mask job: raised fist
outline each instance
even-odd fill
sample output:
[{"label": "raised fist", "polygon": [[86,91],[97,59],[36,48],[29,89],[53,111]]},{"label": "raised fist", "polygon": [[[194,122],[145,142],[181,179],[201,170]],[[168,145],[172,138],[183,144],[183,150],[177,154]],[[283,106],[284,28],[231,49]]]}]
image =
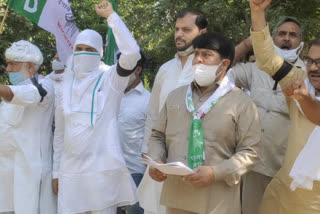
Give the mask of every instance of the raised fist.
[{"label": "raised fist", "polygon": [[310,96],[306,86],[304,82],[299,80],[292,82],[286,85],[283,91],[285,95],[286,96],[292,98],[292,99],[301,100],[305,99],[305,98]]},{"label": "raised fist", "polygon": [[268,6],[269,6],[272,1],[273,0],[250,0],[250,6],[252,11],[265,11]]},{"label": "raised fist", "polygon": [[108,1],[103,1],[102,3],[95,5],[95,10],[98,15],[106,18],[106,19],[114,12],[112,4]]}]

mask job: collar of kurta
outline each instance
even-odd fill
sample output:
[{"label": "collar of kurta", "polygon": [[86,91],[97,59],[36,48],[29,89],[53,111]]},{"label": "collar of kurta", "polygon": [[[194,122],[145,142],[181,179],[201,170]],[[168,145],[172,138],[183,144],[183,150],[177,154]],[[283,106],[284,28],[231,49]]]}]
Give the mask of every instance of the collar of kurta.
[{"label": "collar of kurta", "polygon": [[144,86],[142,82],[142,80],[136,87],[131,89],[131,90],[126,93],[127,94],[129,94],[133,92],[133,91],[137,91],[139,94],[143,94],[144,92]]},{"label": "collar of kurta", "polygon": [[[194,56],[194,53],[193,53],[188,56],[188,60],[186,61],[192,60]],[[179,57],[178,53],[175,54],[175,59],[181,61],[180,56]]]}]

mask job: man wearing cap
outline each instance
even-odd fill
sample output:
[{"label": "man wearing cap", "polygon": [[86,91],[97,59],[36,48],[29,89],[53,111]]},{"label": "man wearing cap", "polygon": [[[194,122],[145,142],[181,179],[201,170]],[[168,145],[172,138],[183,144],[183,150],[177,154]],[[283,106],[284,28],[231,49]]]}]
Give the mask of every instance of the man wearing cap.
[{"label": "man wearing cap", "polygon": [[44,214],[56,214],[56,200],[51,189],[52,149],[52,127],[54,94],[54,90],[51,82],[36,73],[43,61],[42,54],[38,47],[26,41],[21,41],[13,43],[11,47],[7,49],[5,54],[7,63],[6,71],[9,73],[10,86],[0,85],[0,96],[2,100],[0,107],[0,213],[33,214],[37,213]]},{"label": "man wearing cap", "polygon": [[59,105],[61,96],[61,91],[63,79],[63,75],[65,68],[65,66],[63,62],[61,62],[59,57],[58,54],[56,54],[52,62],[52,72],[47,76],[53,83],[55,91],[55,106]]},{"label": "man wearing cap", "polygon": [[135,185],[127,168],[122,154],[117,123],[117,117],[119,112],[121,99],[130,79],[130,75],[135,71],[137,63],[140,58],[139,47],[120,17],[114,12],[112,6],[107,0],[95,7],[97,14],[107,19],[108,24],[112,29],[118,47],[121,54],[118,64],[110,67],[100,61],[103,55],[103,46],[102,37],[95,31],[87,29],[79,34],[74,45],[74,52],[67,65],[64,78],[62,106],[57,108],[56,119],[56,125],[54,141],[54,150],[53,183],[58,183],[58,201],[59,213],[86,213],[97,214],[116,213],[117,207],[136,203]]}]

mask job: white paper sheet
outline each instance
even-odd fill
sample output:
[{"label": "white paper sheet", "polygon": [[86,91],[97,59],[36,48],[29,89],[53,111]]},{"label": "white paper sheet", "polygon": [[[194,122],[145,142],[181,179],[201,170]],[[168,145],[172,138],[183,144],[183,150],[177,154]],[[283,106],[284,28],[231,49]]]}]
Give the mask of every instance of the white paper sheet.
[{"label": "white paper sheet", "polygon": [[194,173],[194,171],[187,166],[180,162],[173,162],[164,164],[160,164],[151,159],[149,156],[145,155],[144,154],[144,158],[142,158],[142,161],[146,164],[152,167],[156,168],[163,173],[170,175],[174,175],[183,176],[189,175]]}]

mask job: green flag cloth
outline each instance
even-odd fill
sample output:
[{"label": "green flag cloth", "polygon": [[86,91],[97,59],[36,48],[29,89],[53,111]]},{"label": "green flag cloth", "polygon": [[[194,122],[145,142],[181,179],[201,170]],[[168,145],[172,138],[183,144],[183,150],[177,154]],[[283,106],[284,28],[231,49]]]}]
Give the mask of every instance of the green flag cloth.
[{"label": "green flag cloth", "polygon": [[[107,40],[105,54],[104,60],[107,65],[112,65],[116,63],[116,53],[118,49],[113,33],[111,28],[109,27],[107,27],[107,31],[106,42]],[[117,4],[116,6],[115,0],[110,0],[110,3],[112,3],[114,10],[114,11],[118,13]]]},{"label": "green flag cloth", "polygon": [[77,27],[75,23],[71,8],[69,4],[68,0],[9,0],[8,4],[10,8],[26,17],[40,27],[49,32],[55,35],[56,41],[56,46],[60,60],[61,59],[65,64],[68,57],[72,54],[73,50],[73,45],[77,36],[79,32]]}]

